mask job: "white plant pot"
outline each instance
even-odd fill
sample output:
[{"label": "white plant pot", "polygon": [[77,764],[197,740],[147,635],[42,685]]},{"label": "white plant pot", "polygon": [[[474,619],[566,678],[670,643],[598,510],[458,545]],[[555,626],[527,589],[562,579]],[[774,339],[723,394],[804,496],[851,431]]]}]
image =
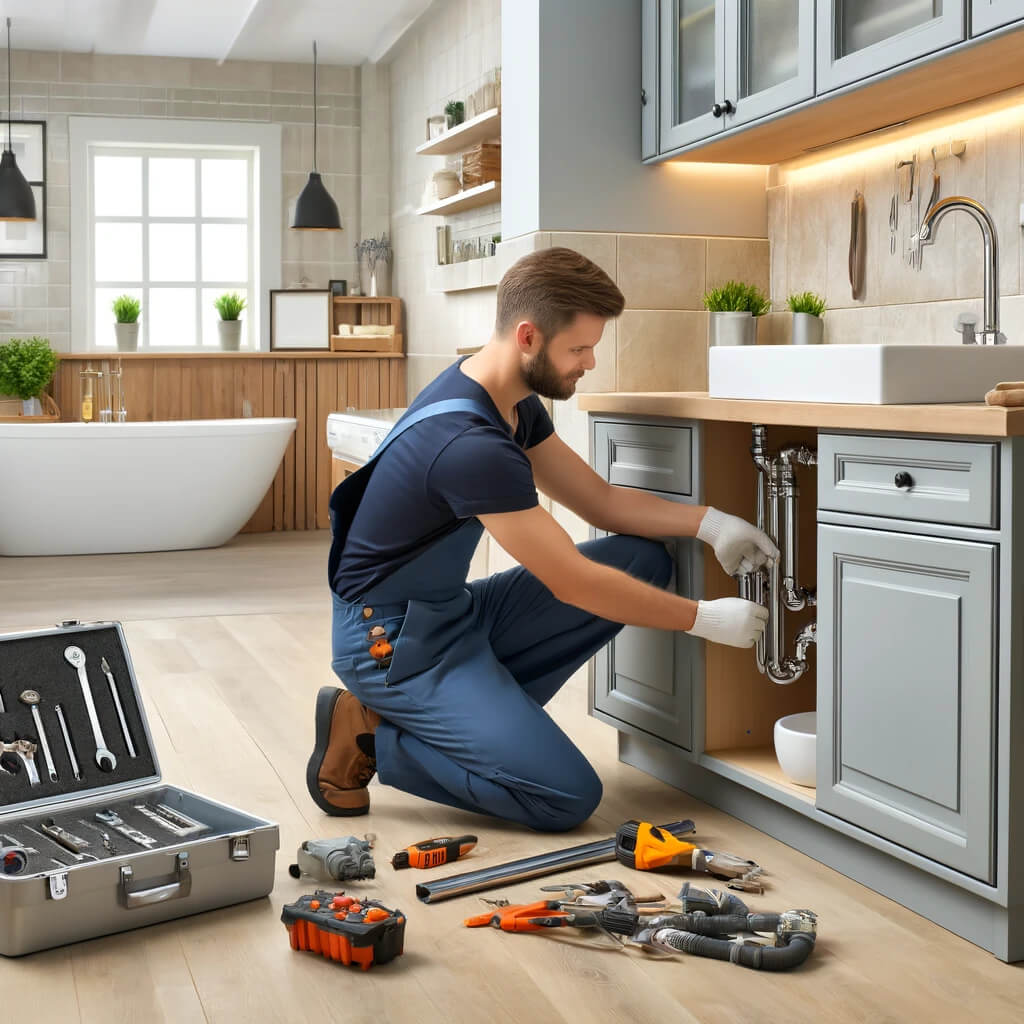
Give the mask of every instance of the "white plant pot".
[{"label": "white plant pot", "polygon": [[220,345],[221,349],[227,351],[239,351],[242,325],[242,321],[240,320],[220,320],[218,326]]},{"label": "white plant pot", "polygon": [[38,397],[34,397],[28,399],[22,400],[22,415],[28,417],[34,417],[43,415],[42,403]]},{"label": "white plant pot", "polygon": [[115,323],[115,330],[117,347],[118,351],[127,352],[137,351],[138,343],[139,324],[137,321],[133,323]]},{"label": "white plant pot", "polygon": [[792,317],[792,332],[791,339],[793,345],[819,344],[823,343],[823,321],[820,317],[807,313],[794,313]]},{"label": "white plant pot", "polygon": [[732,346],[756,344],[756,320],[750,312],[712,312],[709,316],[709,346]]}]

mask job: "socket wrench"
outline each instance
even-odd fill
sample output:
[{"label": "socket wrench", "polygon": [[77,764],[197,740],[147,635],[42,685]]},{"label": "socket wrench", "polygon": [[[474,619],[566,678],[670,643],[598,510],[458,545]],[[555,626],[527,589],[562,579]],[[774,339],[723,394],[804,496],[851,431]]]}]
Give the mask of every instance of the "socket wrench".
[{"label": "socket wrench", "polygon": [[64,650],[64,657],[77,671],[96,745],[95,761],[101,771],[110,772],[115,770],[117,763],[116,757],[107,747],[98,717],[86,668],[86,657],[81,648],[71,645]]},{"label": "socket wrench", "polygon": [[58,776],[51,753],[39,710],[41,699],[39,692],[29,689],[22,692],[19,697],[20,702],[29,707],[36,727],[39,743],[42,750],[46,767],[50,781],[54,782],[58,781]]}]

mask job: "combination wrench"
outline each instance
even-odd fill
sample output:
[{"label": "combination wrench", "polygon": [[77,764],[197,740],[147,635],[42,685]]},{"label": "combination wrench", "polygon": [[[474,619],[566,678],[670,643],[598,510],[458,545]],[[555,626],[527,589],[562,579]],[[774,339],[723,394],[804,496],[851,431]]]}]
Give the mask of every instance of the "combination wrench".
[{"label": "combination wrench", "polygon": [[105,772],[111,772],[116,768],[117,760],[114,754],[107,748],[97,713],[86,669],[86,657],[81,648],[73,645],[66,647],[64,657],[77,671],[96,745],[95,760],[98,767]]},{"label": "combination wrench", "polygon": [[107,679],[113,701],[115,706],[126,744],[129,756],[135,758],[137,754],[129,730],[117,687],[110,667],[105,657],[101,657],[101,668]]},{"label": "combination wrench", "polygon": [[51,753],[39,710],[41,699],[39,692],[28,688],[20,694],[19,700],[30,708],[37,732],[40,746],[42,750],[46,767],[50,781],[54,782],[58,781],[58,776]]}]

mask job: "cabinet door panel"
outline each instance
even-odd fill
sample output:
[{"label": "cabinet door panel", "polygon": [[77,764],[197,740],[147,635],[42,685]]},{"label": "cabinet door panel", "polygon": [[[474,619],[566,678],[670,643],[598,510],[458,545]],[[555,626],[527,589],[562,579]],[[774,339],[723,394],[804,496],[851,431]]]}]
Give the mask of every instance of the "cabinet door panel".
[{"label": "cabinet door panel", "polygon": [[819,614],[817,807],[984,881],[993,882],[994,718],[996,642],[994,617],[997,549],[994,545],[819,524],[818,588]]},{"label": "cabinet door panel", "polygon": [[[687,750],[692,749],[692,700],[695,674],[702,663],[698,640],[686,633],[627,626],[595,656],[594,708]],[[691,538],[674,538],[668,542],[673,554],[676,567],[674,579],[669,585],[678,593],[693,597],[696,593],[696,581],[694,548],[698,542]]]},{"label": "cabinet door panel", "polygon": [[656,155],[658,151],[658,111],[659,107],[658,80],[659,30],[658,0],[642,0],[642,11],[641,120],[642,157],[646,159]]},{"label": "cabinet door panel", "polygon": [[1024,0],[971,0],[971,37],[976,36],[1018,20],[1024,20]]},{"label": "cabinet door panel", "polygon": [[723,128],[724,116],[714,116],[712,106],[725,98],[724,55],[724,0],[661,0],[660,77],[660,150],[664,152],[713,135]]},{"label": "cabinet door panel", "polygon": [[963,40],[965,36],[964,0],[817,0],[818,94],[822,93],[892,68]]},{"label": "cabinet door panel", "polygon": [[726,13],[725,95],[735,105],[735,112],[726,116],[726,127],[737,126],[811,98],[814,94],[814,0],[729,0]]}]

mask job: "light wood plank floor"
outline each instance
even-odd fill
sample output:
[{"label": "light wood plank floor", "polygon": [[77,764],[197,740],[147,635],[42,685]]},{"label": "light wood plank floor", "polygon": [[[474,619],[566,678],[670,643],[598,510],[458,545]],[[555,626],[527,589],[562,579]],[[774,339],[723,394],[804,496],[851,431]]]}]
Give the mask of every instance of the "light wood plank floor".
[{"label": "light wood plank floor", "polygon": [[[604,802],[588,824],[568,836],[541,835],[430,804],[374,784],[370,817],[328,820],[309,800],[302,780],[312,737],[311,703],[319,685],[334,682],[329,666],[329,605],[324,575],[325,534],[243,536],[218,551],[51,559],[0,559],[0,630],[41,627],[63,619],[120,618],[125,626],[165,779],[280,822],[282,844],[271,898],[175,922],[0,963],[0,999],[7,1020],[113,1022],[370,1021],[522,1022],[575,1021],[670,1022],[915,1021],[1021,1021],[1024,973],[765,835],[617,761],[613,731],[586,716],[585,675],[579,673],[554,700],[551,713],[594,762],[605,782]],[[428,836],[475,831],[481,840],[472,857],[431,877],[608,837],[629,817],[658,821],[692,816],[703,844],[755,858],[769,871],[770,890],[746,900],[754,911],[809,907],[820,915],[820,937],[814,955],[802,968],[777,976],[700,958],[657,959],[591,944],[569,932],[540,935],[464,929],[462,919],[483,909],[476,895],[425,907],[412,893],[420,872],[393,872],[388,863],[393,851]],[[405,956],[364,973],[289,950],[279,908],[310,888],[286,871],[302,839],[365,833],[376,832],[377,879],[348,884],[349,893],[376,896],[408,914]],[[687,873],[639,874],[612,863],[573,873],[572,881],[611,877],[674,896]],[[557,876],[483,894],[532,902]]]}]

